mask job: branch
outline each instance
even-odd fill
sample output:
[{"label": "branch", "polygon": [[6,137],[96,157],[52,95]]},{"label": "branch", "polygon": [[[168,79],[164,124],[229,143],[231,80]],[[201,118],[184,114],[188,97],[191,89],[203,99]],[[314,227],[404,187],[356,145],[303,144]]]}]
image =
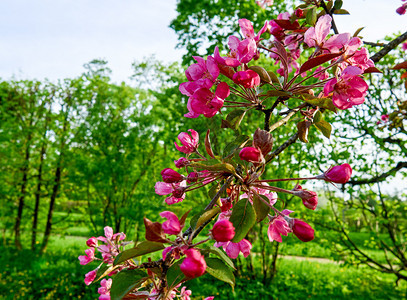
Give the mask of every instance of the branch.
[{"label": "branch", "polygon": [[407,32],[404,33],[387,44],[383,47],[383,49],[378,52],[370,58],[373,62],[377,63],[380,60],[388,53],[392,50],[396,48],[398,45],[407,40]]},{"label": "branch", "polygon": [[353,186],[381,182],[386,180],[386,178],[393,175],[397,172],[403,168],[407,168],[407,162],[399,162],[396,166],[388,171],[378,176],[373,177],[369,179],[353,180],[348,181],[347,184],[349,184]]},{"label": "branch", "polygon": [[332,14],[332,13],[327,7],[324,1],[320,1],[322,2],[320,3],[322,8],[324,9],[326,13],[330,15],[332,19],[332,28],[335,34],[338,34],[339,32],[338,30]]},{"label": "branch", "polygon": [[273,152],[266,158],[266,163],[268,163],[272,160],[282,152],[288,147],[292,144],[295,143],[298,138],[298,132],[297,132],[285,142]]}]

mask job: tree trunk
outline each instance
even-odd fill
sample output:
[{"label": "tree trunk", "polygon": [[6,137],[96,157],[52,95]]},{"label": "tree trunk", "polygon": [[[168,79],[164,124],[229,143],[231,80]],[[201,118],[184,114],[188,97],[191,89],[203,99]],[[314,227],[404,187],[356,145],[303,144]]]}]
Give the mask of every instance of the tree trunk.
[{"label": "tree trunk", "polygon": [[25,198],[26,193],[26,189],[28,178],[29,163],[30,155],[30,149],[31,135],[28,135],[28,136],[25,153],[25,157],[24,166],[22,167],[22,171],[23,175],[21,187],[21,194],[18,200],[18,206],[16,220],[14,228],[15,238],[15,244],[17,249],[20,250],[22,249],[21,238],[20,230]]}]

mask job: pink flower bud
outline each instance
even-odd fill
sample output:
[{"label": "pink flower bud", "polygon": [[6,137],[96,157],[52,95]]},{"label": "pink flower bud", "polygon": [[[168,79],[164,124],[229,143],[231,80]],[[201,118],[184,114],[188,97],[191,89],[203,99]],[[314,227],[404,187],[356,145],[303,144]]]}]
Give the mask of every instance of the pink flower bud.
[{"label": "pink flower bud", "polygon": [[295,11],[295,15],[299,18],[302,18],[304,14],[302,9],[298,9]]},{"label": "pink flower bud", "polygon": [[178,138],[183,146],[178,146],[176,142],[174,142],[175,144],[176,149],[182,152],[187,154],[195,152],[198,146],[199,139],[199,135],[195,130],[191,129],[187,130],[192,134],[190,135],[185,132],[181,132],[178,136]]},{"label": "pink flower bud", "polygon": [[183,274],[188,278],[195,278],[203,275],[205,272],[207,266],[203,256],[202,256],[198,250],[194,249],[189,249],[184,251],[184,254],[187,256],[182,263],[181,262],[180,268]]},{"label": "pink flower bud", "polygon": [[397,8],[396,12],[400,15],[404,15],[406,12],[406,6],[404,3],[401,7]]},{"label": "pink flower bud", "polygon": [[243,160],[254,163],[259,163],[262,159],[263,158],[261,153],[257,148],[251,147],[246,147],[242,149],[239,154],[240,159]]},{"label": "pink flower bud", "polygon": [[256,86],[260,85],[260,78],[258,74],[252,70],[248,69],[250,70],[236,72],[233,76],[233,81],[237,84],[241,85],[246,88],[252,88]]},{"label": "pink flower bud", "polygon": [[314,239],[314,230],[310,225],[303,221],[302,220],[294,219],[293,231],[294,235],[299,239],[304,242],[308,242]]},{"label": "pink flower bud", "polygon": [[96,247],[98,246],[98,242],[96,238],[94,237],[92,237],[88,239],[86,243],[87,246],[90,247]]},{"label": "pink flower bud", "polygon": [[343,184],[349,181],[350,178],[352,173],[352,169],[350,165],[346,163],[338,166],[335,166],[331,168],[323,174],[326,181],[330,181],[336,183],[341,183]]},{"label": "pink flower bud", "polygon": [[164,182],[167,183],[177,183],[182,181],[183,180],[183,176],[170,168],[165,168],[167,169],[162,170],[161,174]]},{"label": "pink flower bud", "polygon": [[235,234],[235,229],[233,225],[230,221],[226,219],[223,219],[215,223],[212,229],[212,235],[214,239],[218,242],[227,242],[233,239],[233,238]]},{"label": "pink flower bud", "polygon": [[95,279],[97,274],[96,271],[98,269],[94,270],[93,270],[89,272],[85,275],[85,277],[84,281],[86,285],[90,285]]},{"label": "pink flower bud", "polygon": [[177,168],[181,168],[187,166],[189,164],[189,160],[183,157],[179,158],[178,160],[174,161],[175,165]]},{"label": "pink flower bud", "polygon": [[312,210],[315,210],[317,206],[318,202],[318,200],[317,193],[312,191],[304,190],[300,189],[298,190],[294,190],[292,194],[301,198],[304,205],[306,207]]},{"label": "pink flower bud", "polygon": [[191,172],[189,175],[188,173],[187,180],[188,183],[197,182],[199,178],[199,176],[197,172]]}]

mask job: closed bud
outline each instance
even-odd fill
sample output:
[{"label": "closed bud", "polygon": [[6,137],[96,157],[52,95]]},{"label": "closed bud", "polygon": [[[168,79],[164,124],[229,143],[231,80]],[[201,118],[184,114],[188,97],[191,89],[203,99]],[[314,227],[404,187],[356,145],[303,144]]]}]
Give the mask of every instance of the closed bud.
[{"label": "closed bud", "polygon": [[179,158],[179,159],[174,161],[175,165],[177,168],[181,168],[187,166],[189,164],[189,160],[187,158],[183,157]]},{"label": "closed bud", "polygon": [[203,275],[205,272],[207,266],[203,256],[202,256],[198,250],[194,249],[189,249],[184,251],[184,253],[186,257],[180,265],[180,268],[183,274],[188,278],[195,278]]},{"label": "closed bud", "polygon": [[263,158],[261,153],[257,148],[251,147],[246,147],[242,149],[239,154],[240,159],[246,161],[254,163],[259,163],[261,162]]},{"label": "closed bud", "polygon": [[302,9],[298,9],[295,11],[295,15],[299,18],[301,18],[305,15],[304,14]]},{"label": "closed bud", "polygon": [[314,230],[310,225],[303,221],[302,220],[294,219],[293,229],[293,232],[295,236],[299,239],[304,242],[308,242],[314,239]]},{"label": "closed bud", "polygon": [[199,178],[199,176],[197,172],[191,172],[189,175],[188,173],[187,180],[188,183],[197,182]]},{"label": "closed bud", "polygon": [[87,246],[90,247],[96,247],[98,246],[98,242],[96,238],[94,237],[92,237],[88,239],[86,243]]},{"label": "closed bud", "polygon": [[257,73],[252,70],[248,69],[250,70],[243,71],[239,71],[234,74],[232,80],[233,78],[234,83],[238,84],[246,88],[253,88],[256,86],[260,85],[260,77]]},{"label": "closed bud", "polygon": [[301,198],[304,205],[306,207],[312,210],[315,210],[317,206],[318,202],[318,197],[316,192],[305,190],[299,189],[293,191],[293,195],[297,196]]},{"label": "closed bud", "polygon": [[214,239],[218,242],[227,242],[233,239],[233,238],[235,234],[235,229],[233,225],[230,221],[226,219],[222,219],[214,224],[214,225],[211,232]]},{"label": "closed bud", "polygon": [[177,183],[182,181],[183,180],[183,176],[170,168],[165,168],[167,169],[162,170],[161,174],[164,182],[167,183]]},{"label": "closed bud", "polygon": [[332,167],[322,175],[318,177],[322,178],[327,181],[344,184],[344,183],[348,182],[352,174],[352,169],[350,165],[346,163],[341,165]]}]

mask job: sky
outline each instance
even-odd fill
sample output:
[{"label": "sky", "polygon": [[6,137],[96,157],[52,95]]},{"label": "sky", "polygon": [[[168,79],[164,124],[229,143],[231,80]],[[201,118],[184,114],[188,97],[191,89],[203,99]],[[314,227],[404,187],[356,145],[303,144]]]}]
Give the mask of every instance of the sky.
[{"label": "sky", "polygon": [[[115,82],[126,81],[132,73],[131,64],[153,54],[159,59],[168,62],[180,60],[184,52],[176,48],[177,36],[168,26],[172,19],[176,17],[176,0],[43,0],[0,0],[0,79],[42,79],[46,78],[53,80],[77,76],[84,71],[82,65],[96,58],[106,59],[112,71],[112,77]],[[351,12],[350,16],[336,16],[339,32],[354,32],[357,28],[365,26],[361,34],[368,41],[374,41],[394,32],[407,30],[407,15],[399,16],[394,11],[401,5],[401,0],[344,0],[344,8]]]}]

